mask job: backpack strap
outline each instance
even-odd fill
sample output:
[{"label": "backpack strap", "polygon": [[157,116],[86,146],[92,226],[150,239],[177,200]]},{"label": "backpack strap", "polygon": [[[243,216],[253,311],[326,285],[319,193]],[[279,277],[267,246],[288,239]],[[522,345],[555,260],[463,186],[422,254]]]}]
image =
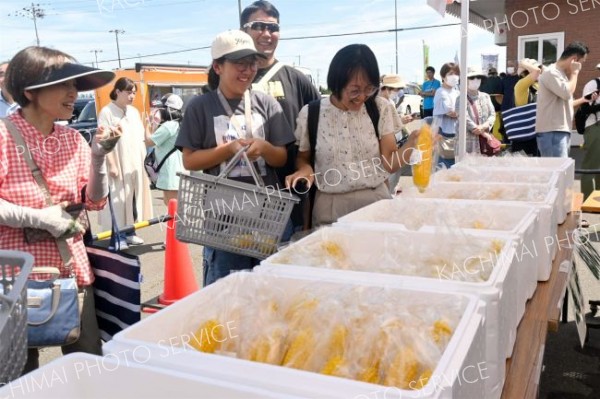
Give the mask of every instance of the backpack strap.
[{"label": "backpack strap", "polygon": [[316,148],[318,128],[320,112],[320,99],[312,100],[308,105],[308,112],[307,123],[309,139],[310,151],[310,163],[314,171],[315,164]]},{"label": "backpack strap", "polygon": [[175,147],[168,152],[158,165],[156,169],[157,174],[158,173],[167,159],[169,158],[169,156],[173,154],[178,149]]}]

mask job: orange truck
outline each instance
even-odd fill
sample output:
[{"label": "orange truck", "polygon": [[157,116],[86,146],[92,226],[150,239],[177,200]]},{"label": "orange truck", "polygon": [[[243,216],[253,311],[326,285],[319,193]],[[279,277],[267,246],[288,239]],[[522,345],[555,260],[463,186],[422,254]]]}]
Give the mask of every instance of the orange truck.
[{"label": "orange truck", "polygon": [[184,111],[187,104],[195,95],[202,94],[208,78],[208,67],[204,66],[179,65],[171,64],[158,64],[136,63],[134,69],[122,69],[114,70],[116,76],[113,82],[95,91],[96,108],[98,112],[111,101],[109,96],[114,86],[114,82],[121,77],[131,78],[137,85],[137,94],[133,103],[140,113],[144,122],[149,114],[152,103],[159,100],[165,93],[173,93],[178,95],[184,100]]}]

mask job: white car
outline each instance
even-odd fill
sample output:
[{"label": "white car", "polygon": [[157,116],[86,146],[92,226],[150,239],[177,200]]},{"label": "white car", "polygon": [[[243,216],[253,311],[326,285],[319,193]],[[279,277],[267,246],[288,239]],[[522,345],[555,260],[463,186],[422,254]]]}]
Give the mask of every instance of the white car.
[{"label": "white car", "polygon": [[419,115],[422,103],[422,98],[419,93],[421,92],[421,88],[418,84],[414,83],[408,83],[404,89],[404,96],[400,99],[400,103],[397,105],[397,109],[400,115]]}]

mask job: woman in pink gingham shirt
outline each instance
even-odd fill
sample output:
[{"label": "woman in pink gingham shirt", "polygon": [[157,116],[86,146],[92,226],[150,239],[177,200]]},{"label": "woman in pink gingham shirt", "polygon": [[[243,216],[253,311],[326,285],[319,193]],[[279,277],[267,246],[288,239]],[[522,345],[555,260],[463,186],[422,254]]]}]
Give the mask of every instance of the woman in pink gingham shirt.
[{"label": "woman in pink gingham shirt", "polygon": [[[67,277],[69,273],[58,250],[57,240],[65,240],[72,259],[72,268],[83,297],[80,339],[75,343],[62,347],[63,354],[78,351],[101,354],[101,346],[91,285],[93,277],[82,238],[83,229],[64,209],[67,205],[81,203],[82,190],[85,186],[85,208],[91,210],[98,210],[104,207],[108,193],[105,155],[113,149],[120,132],[99,131],[90,146],[76,130],[53,123],[57,119],[67,119],[71,117],[78,91],[92,90],[108,83],[114,78],[114,73],[80,65],[71,57],[59,51],[42,47],[28,47],[15,55],[6,72],[6,87],[21,108],[5,120],[0,121],[0,248],[28,252],[34,256],[34,267],[49,266],[59,268],[62,277]],[[25,158],[30,156],[39,168],[48,187],[54,206],[48,206],[45,196],[34,178]],[[47,230],[54,237],[28,244],[24,235],[24,227]],[[29,348],[26,371],[37,368],[39,355],[37,348]],[[17,145],[12,135],[21,135],[25,146]],[[36,275],[36,279],[48,276]]]}]

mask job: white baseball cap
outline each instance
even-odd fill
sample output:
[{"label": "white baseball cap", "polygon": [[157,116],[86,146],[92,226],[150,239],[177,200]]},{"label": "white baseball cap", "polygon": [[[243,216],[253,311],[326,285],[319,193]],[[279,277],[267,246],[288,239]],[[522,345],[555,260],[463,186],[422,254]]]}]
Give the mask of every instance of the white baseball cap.
[{"label": "white baseball cap", "polygon": [[164,96],[161,100],[165,107],[170,108],[177,110],[181,110],[183,106],[183,101],[180,96],[179,96],[175,94],[169,94]]},{"label": "white baseball cap", "polygon": [[229,60],[238,60],[245,57],[253,55],[267,58],[256,50],[253,39],[245,32],[238,30],[230,30],[217,35],[212,44],[211,49],[211,55],[213,60],[214,60],[224,57]]}]

